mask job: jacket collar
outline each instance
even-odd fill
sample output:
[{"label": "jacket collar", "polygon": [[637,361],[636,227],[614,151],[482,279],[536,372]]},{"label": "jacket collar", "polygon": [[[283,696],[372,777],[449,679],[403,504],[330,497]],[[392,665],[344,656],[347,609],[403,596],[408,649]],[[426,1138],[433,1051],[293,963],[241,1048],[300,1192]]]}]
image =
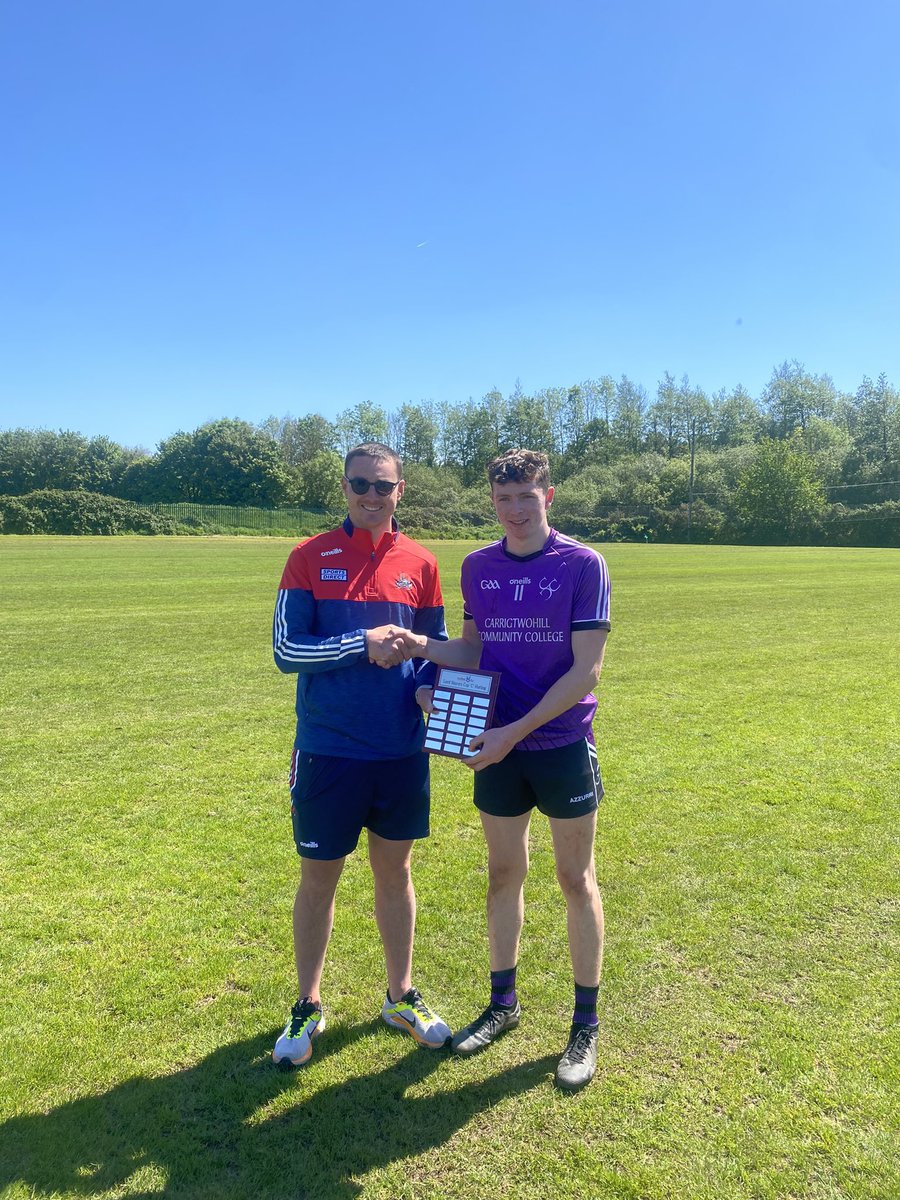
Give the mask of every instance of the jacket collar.
[{"label": "jacket collar", "polygon": [[356,547],[367,554],[381,549],[388,545],[395,544],[399,536],[399,526],[395,517],[391,517],[391,530],[383,535],[379,541],[373,545],[369,532],[355,527],[348,514],[341,526]]}]

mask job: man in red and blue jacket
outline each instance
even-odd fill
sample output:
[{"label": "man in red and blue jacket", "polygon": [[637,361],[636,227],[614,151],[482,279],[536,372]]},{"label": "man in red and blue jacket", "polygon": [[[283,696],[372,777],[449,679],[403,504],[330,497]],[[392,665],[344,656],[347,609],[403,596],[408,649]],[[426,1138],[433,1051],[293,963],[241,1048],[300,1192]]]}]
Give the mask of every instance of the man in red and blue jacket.
[{"label": "man in red and blue jacket", "polygon": [[310,1060],[313,1038],[325,1028],[319,987],[334,916],[335,892],[346,856],[354,850],[365,827],[374,882],[376,918],[385,953],[388,988],[381,1015],[388,1024],[409,1033],[422,1045],[438,1049],[449,1040],[451,1029],[427,1008],[411,977],[416,903],[409,865],[413,842],[429,833],[429,756],[422,752],[425,725],[415,692],[433,683],[434,664],[405,660],[396,638],[403,630],[447,640],[437,562],[430,552],[400,532],[393,514],[405,488],[399,455],[383,444],[367,443],[351,449],[345,460],[342,487],[349,515],[339,528],[308,540],[291,551],[279,588],[273,627],[274,658],[280,670],[297,674],[297,727],[290,774],[294,839],[301,862],[301,879],[294,905],[294,941],[299,997],[272,1053],[275,1063],[287,1069]]}]

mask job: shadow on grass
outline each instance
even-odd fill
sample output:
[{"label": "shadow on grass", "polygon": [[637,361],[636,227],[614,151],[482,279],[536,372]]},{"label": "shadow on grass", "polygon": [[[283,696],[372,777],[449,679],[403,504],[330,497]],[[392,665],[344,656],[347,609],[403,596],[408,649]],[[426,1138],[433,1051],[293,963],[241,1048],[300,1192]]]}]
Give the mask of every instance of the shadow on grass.
[{"label": "shadow on grass", "polygon": [[[159,1078],[136,1077],[101,1095],[78,1099],[45,1113],[15,1117],[0,1125],[0,1190],[19,1183],[37,1192],[90,1196],[116,1188],[136,1197],[249,1198],[348,1200],[362,1189],[352,1181],[373,1169],[444,1144],[470,1117],[543,1082],[554,1061],[549,1058],[516,1066],[488,1079],[460,1084],[453,1079],[461,1064],[450,1062],[448,1054],[411,1047],[397,1063],[380,1071],[313,1090],[311,1077],[277,1072],[268,1056],[276,1031],[219,1049],[192,1068]],[[317,1046],[317,1063],[370,1033],[381,1023],[330,1032]],[[407,1093],[438,1069],[448,1072],[448,1087],[437,1095],[418,1097]],[[143,1190],[140,1175],[122,1188],[134,1174],[151,1165],[161,1169],[167,1181],[162,1190]],[[299,1098],[292,1107],[268,1114],[265,1107],[292,1090]]]}]

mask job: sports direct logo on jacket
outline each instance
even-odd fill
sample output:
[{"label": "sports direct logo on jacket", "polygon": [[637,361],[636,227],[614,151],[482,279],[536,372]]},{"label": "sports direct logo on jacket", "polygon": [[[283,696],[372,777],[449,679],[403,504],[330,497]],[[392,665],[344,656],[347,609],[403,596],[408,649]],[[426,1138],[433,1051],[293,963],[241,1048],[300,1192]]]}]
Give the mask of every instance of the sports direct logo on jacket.
[{"label": "sports direct logo on jacket", "polygon": [[294,548],[285,567],[278,592],[273,627],[273,647],[276,664],[282,672],[298,674],[296,711],[298,720],[295,748],[311,753],[363,759],[400,758],[421,749],[424,733],[423,718],[414,698],[415,687],[433,682],[435,667],[412,661],[387,670],[368,663],[366,630],[391,623],[440,640],[447,637],[437,563],[433,555],[394,528],[374,546],[369,532],[356,530],[348,518],[340,528],[314,537]]}]

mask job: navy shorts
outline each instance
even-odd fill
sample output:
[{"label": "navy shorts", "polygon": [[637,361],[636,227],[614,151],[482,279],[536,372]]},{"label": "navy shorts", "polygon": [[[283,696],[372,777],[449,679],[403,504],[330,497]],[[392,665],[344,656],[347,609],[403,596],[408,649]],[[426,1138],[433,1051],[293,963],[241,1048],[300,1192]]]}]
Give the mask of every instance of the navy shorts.
[{"label": "navy shorts", "polygon": [[533,751],[513,750],[502,760],[474,773],[474,803],[479,810],[490,815],[511,817],[523,815],[535,807],[550,818],[575,818],[594,811],[603,795],[603,790],[595,746],[586,737],[576,742],[565,746]]},{"label": "navy shorts", "polygon": [[356,848],[362,828],[366,828],[388,840],[410,840],[428,836],[430,800],[429,777],[429,756],[420,752],[402,759],[362,760],[311,754],[295,749],[292,756],[290,777],[291,809],[294,838],[298,854],[307,858],[329,860],[344,857]]}]

